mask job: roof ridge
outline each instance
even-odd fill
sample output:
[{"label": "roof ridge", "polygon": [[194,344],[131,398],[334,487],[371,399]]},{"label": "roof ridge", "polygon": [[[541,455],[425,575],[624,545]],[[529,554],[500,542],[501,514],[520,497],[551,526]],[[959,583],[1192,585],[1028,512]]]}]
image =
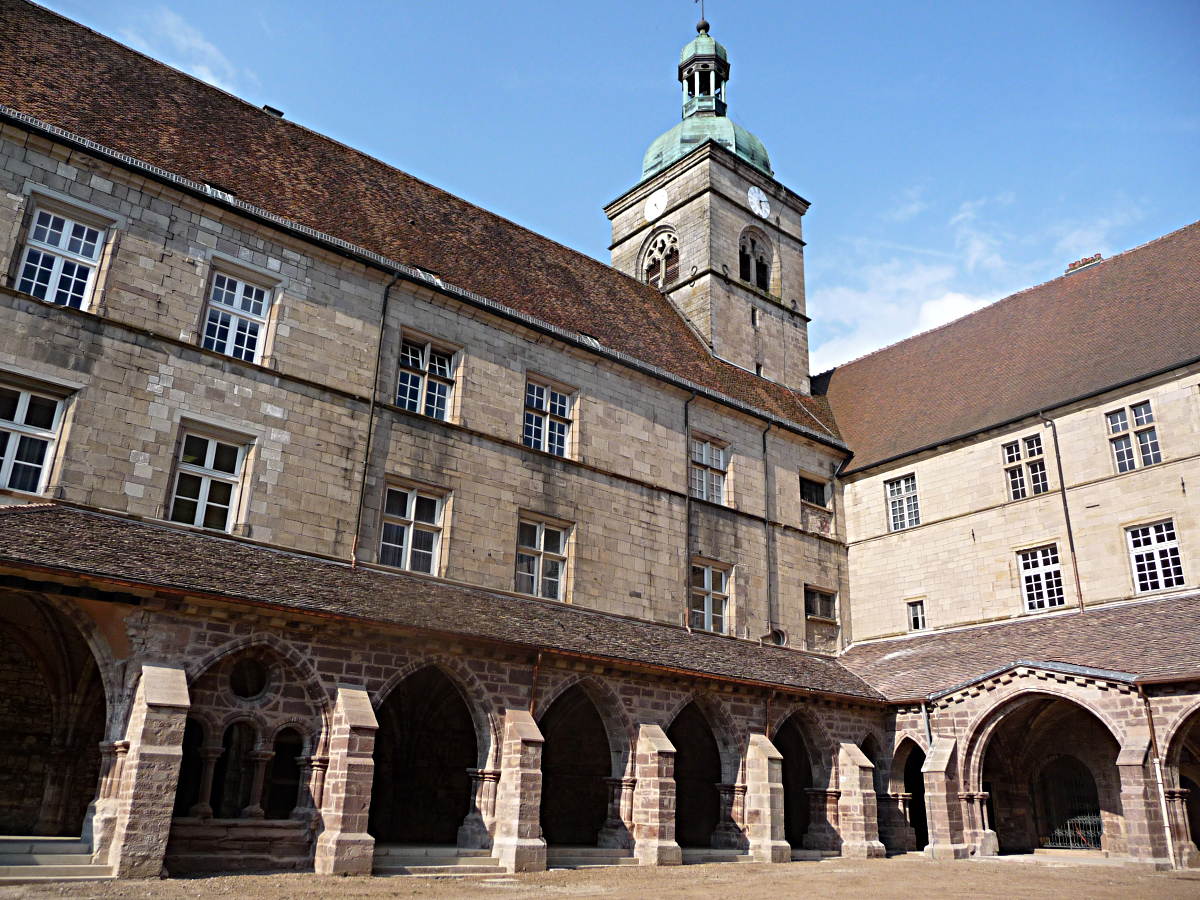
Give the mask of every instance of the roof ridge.
[{"label": "roof ridge", "polygon": [[[1072,270],[993,300],[979,308],[949,321],[913,334],[876,349],[826,370],[813,376],[814,380],[822,376],[829,375],[914,340],[950,327],[989,311],[1001,304],[1060,281],[1082,270]],[[1172,231],[1116,253],[1093,264],[1088,269],[1098,268],[1175,236],[1194,227],[1200,226],[1200,219],[1177,228]]]}]

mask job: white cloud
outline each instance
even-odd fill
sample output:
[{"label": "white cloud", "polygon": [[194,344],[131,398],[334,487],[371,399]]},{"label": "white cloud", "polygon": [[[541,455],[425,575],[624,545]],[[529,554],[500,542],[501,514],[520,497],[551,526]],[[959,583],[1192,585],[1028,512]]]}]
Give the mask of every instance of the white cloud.
[{"label": "white cloud", "polygon": [[884,219],[893,222],[905,222],[912,219],[929,208],[929,203],[924,199],[925,189],[923,185],[917,185],[908,188],[901,192],[895,201],[895,205],[883,214]]},{"label": "white cloud", "polygon": [[208,83],[235,94],[258,82],[257,77],[251,70],[238,66],[196,28],[171,9],[161,5],[147,15],[134,27],[124,29],[120,34],[122,40],[146,54],[183,70]]}]

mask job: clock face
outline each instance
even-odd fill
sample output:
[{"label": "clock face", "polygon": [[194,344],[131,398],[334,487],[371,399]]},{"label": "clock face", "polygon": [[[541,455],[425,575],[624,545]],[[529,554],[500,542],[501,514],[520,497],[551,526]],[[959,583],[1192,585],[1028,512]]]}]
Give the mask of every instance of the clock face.
[{"label": "clock face", "polygon": [[758,186],[751,186],[747,192],[747,197],[749,205],[752,211],[760,217],[765,218],[770,215],[770,203],[765,193]]},{"label": "clock face", "polygon": [[652,222],[659,218],[665,210],[668,200],[668,195],[665,189],[660,188],[650,195],[647,199],[644,208],[644,216],[647,222]]}]

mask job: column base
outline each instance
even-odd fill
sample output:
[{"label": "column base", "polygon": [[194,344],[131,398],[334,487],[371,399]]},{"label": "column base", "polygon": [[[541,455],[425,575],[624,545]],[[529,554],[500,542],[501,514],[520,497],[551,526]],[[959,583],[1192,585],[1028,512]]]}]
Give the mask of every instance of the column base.
[{"label": "column base", "polygon": [[547,867],[546,843],[542,838],[530,839],[501,839],[494,842],[493,855],[499,860],[499,864],[510,874],[525,872],[545,871]]},{"label": "column base", "polygon": [[318,837],[314,859],[314,869],[317,875],[356,875],[367,876],[372,875],[375,840],[370,834],[339,833],[326,831]]},{"label": "column base", "polygon": [[974,855],[982,857],[998,856],[999,852],[998,837],[994,831],[989,830],[981,833],[978,838]]},{"label": "column base", "polygon": [[457,846],[461,849],[490,849],[492,845],[492,838],[482,817],[479,813],[470,813],[457,831]]},{"label": "column base", "polygon": [[869,841],[843,841],[840,855],[844,858],[885,858],[886,850],[883,844],[878,840]]},{"label": "column base", "polygon": [[792,853],[792,847],[785,841],[766,841],[762,842],[751,842],[749,853],[756,862],[769,863],[783,863],[791,861]]},{"label": "column base", "polygon": [[940,843],[927,845],[923,852],[929,859],[938,860],[967,859],[970,855],[970,847],[965,844],[952,844]]},{"label": "column base", "polygon": [[634,848],[634,854],[641,866],[659,866],[682,865],[682,852],[680,847],[675,841],[664,841],[644,839],[636,841]]}]

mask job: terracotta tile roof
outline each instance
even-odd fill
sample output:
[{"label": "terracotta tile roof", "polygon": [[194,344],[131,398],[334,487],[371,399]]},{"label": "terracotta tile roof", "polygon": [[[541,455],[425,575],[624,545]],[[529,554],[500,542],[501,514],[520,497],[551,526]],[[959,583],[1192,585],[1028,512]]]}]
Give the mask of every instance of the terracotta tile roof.
[{"label": "terracotta tile roof", "polygon": [[848,472],[1072,400],[1200,357],[1200,222],[1102,262],[1016,294],[947,325],[916,336],[839,367],[813,387],[827,394],[844,438],[855,453]]},{"label": "terracotta tile roof", "polygon": [[410,628],[607,659],[874,700],[881,697],[861,679],[827,657],[619,617],[554,602],[505,595],[280,551],[231,539],[54,505],[0,507],[0,565],[32,565],[92,578],[111,579]]},{"label": "terracotta tile roof", "polygon": [[1051,662],[1114,671],[1147,678],[1194,675],[1200,680],[1200,594],[1092,608],[1081,614],[1074,612],[854,645],[838,660],[891,699],[908,699],[942,691],[1019,661]]},{"label": "terracotta tile roof", "polygon": [[333,140],[278,117],[142,55],[72,21],[23,0],[0,0],[0,102],[30,116],[195,181],[212,184],[251,204],[395,260],[433,272],[448,282],[558,326],[593,336],[603,344],[790,421],[813,428],[813,416],[836,437],[836,428],[824,400],[802,396],[714,358],[660,292],[587,257]]}]

